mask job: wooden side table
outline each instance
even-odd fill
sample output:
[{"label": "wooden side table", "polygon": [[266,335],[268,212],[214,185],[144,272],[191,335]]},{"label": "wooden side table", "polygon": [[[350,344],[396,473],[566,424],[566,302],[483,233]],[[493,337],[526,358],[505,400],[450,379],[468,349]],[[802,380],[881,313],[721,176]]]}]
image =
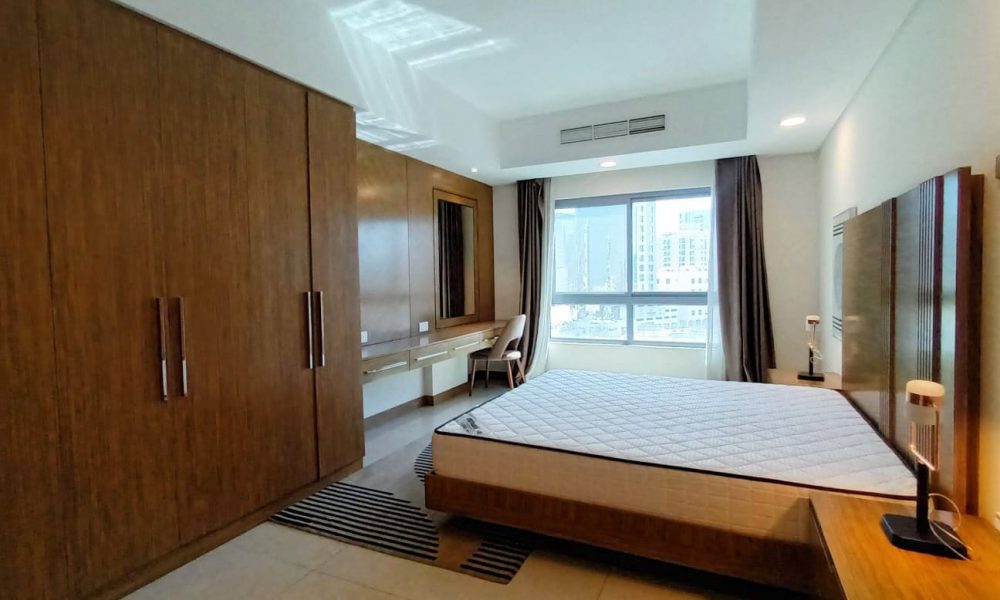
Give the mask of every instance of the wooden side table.
[{"label": "wooden side table", "polygon": [[874,599],[977,599],[1000,598],[1000,533],[983,518],[964,516],[959,534],[970,550],[970,561],[944,558],[902,550],[891,545],[881,530],[880,521],[884,513],[913,514],[913,503],[891,502],[831,493],[815,492],[810,497],[814,519],[833,580],[832,595],[851,600]]},{"label": "wooden side table", "polygon": [[824,388],[835,390],[842,390],[842,379],[840,374],[833,372],[826,372],[824,381],[811,381],[798,379],[798,371],[779,369],[768,369],[768,383],[787,385],[795,385]]}]

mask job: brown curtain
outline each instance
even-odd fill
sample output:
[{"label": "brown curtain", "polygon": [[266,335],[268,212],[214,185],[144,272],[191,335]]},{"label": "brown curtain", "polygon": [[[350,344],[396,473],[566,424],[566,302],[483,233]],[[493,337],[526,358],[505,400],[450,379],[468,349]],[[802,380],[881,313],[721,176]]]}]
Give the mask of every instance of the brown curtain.
[{"label": "brown curtain", "polygon": [[438,201],[439,246],[439,297],[441,302],[442,318],[462,317],[465,313],[465,289],[464,248],[462,214],[462,205],[445,201]]},{"label": "brown curtain", "polygon": [[521,296],[520,297],[520,311],[527,316],[525,332],[518,346],[524,357],[527,371],[531,369],[536,353],[537,336],[541,307],[542,264],[545,197],[545,185],[542,179],[517,181],[518,203],[518,223]]},{"label": "brown curtain", "polygon": [[721,159],[716,162],[715,193],[716,197],[717,261],[719,309],[727,380],[761,382],[766,380],[767,369],[775,367],[773,333],[764,252],[761,180],[756,156]]}]

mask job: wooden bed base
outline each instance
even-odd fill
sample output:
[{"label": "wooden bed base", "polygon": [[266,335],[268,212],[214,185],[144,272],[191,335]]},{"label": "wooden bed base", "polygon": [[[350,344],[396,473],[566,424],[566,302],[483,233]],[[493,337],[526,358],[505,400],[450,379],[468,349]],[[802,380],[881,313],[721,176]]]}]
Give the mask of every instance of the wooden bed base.
[{"label": "wooden bed base", "polygon": [[425,482],[426,506],[431,509],[526,530],[683,566],[811,594],[815,593],[818,568],[822,563],[822,550],[818,544],[802,544],[759,537],[592,504],[446,477],[431,472]]}]

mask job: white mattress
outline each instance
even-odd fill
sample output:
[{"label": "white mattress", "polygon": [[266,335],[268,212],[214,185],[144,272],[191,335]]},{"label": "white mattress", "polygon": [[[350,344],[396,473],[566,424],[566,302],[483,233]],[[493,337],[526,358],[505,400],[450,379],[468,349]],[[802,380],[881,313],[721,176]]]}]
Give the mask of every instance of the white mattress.
[{"label": "white mattress", "polygon": [[748,533],[805,542],[809,534],[808,493],[815,489],[910,499],[915,493],[915,477],[840,393],[816,388],[724,382],[579,371],[552,371],[439,427],[434,436],[434,469],[440,475],[589,502]]}]

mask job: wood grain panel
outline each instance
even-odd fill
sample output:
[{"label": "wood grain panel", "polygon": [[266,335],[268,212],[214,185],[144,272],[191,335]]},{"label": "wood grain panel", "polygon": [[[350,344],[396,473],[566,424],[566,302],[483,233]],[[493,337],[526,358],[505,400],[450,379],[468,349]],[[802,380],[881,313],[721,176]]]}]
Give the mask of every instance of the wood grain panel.
[{"label": "wood grain panel", "polygon": [[912,505],[826,493],[815,493],[811,495],[812,507],[821,530],[822,542],[835,569],[844,597],[853,600],[870,600],[915,598],[926,599],[960,598],[965,599],[996,597],[997,583],[1000,579],[1000,534],[984,519],[966,517],[962,519],[961,536],[970,548],[971,561],[962,561],[903,550],[892,546],[877,524],[884,513],[912,514]]},{"label": "wood grain panel", "polygon": [[36,3],[17,0],[0,0],[0,107],[0,199],[0,322],[0,465],[0,516],[4,539],[0,551],[0,594],[11,599],[53,599],[69,596],[61,493],[59,486],[59,437],[56,392],[43,150]]},{"label": "wood grain panel", "polygon": [[249,380],[248,407],[253,425],[253,469],[256,474],[254,508],[284,496],[316,479],[317,467],[313,373],[308,368],[304,293],[311,288],[306,93],[302,87],[252,66],[244,64],[247,128],[246,146],[250,245],[247,261],[250,266],[248,294],[250,302],[250,358],[243,371]]},{"label": "wood grain panel", "polygon": [[357,145],[358,197],[358,227],[361,304],[361,329],[368,332],[368,343],[378,343],[408,337],[410,333],[410,295],[407,188],[406,171],[407,159],[402,155],[359,140]]},{"label": "wood grain panel", "polygon": [[315,372],[319,475],[324,476],[356,461],[364,455],[364,438],[360,356],[360,289],[358,269],[358,252],[356,146],[353,108],[315,93],[309,93],[308,100],[311,232],[314,290],[325,293],[325,344],[328,361],[326,366],[318,366]]},{"label": "wood grain panel", "polygon": [[564,499],[441,476],[431,473],[426,478],[426,503],[429,508],[541,533],[712,572],[807,592],[814,590],[814,565],[818,562],[817,551],[810,546],[730,532],[701,525],[676,521],[573,500]]},{"label": "wood grain panel", "polygon": [[939,485],[955,494],[957,501],[969,511],[975,513],[978,493],[975,472],[978,459],[981,275],[983,176],[972,176],[970,168],[966,167],[950,172],[943,177],[942,204],[941,283],[940,382],[951,392],[942,414],[942,442],[941,460],[946,466],[940,474]]},{"label": "wood grain panel", "polygon": [[894,426],[894,438],[897,448],[907,449],[909,432],[909,413],[906,409],[905,385],[909,380],[918,379],[940,381],[940,344],[941,316],[940,303],[941,283],[940,260],[942,178],[936,177],[899,197],[897,202],[896,233],[896,280],[894,382],[896,412]]},{"label": "wood grain panel", "polygon": [[72,509],[68,545],[76,594],[83,596],[177,546],[178,540],[176,472],[177,458],[170,405],[162,400],[155,298],[164,296],[162,260],[157,230],[160,189],[155,166],[159,160],[159,94],[156,28],[151,22],[102,0],[40,0],[42,87],[56,342],[63,458],[68,473],[64,492]]},{"label": "wood grain panel", "polygon": [[893,376],[893,255],[894,200],[890,200],[850,220],[845,224],[843,246],[843,305],[844,309],[843,382],[844,389],[855,403],[888,439],[892,439],[894,427]]},{"label": "wood grain panel", "polygon": [[[221,53],[177,32],[159,29],[161,95],[165,247],[169,296],[184,298],[189,393],[185,398],[176,390],[180,472],[178,500],[180,509],[182,542],[194,539],[253,509],[256,498],[252,460],[255,443],[252,437],[255,424],[250,408],[251,383],[246,374],[251,358],[249,279],[250,223],[247,195],[248,181],[244,140],[247,128],[242,65]],[[175,389],[181,383],[175,376]]]},{"label": "wood grain panel", "polygon": [[492,188],[487,185],[408,157],[407,162],[407,178],[409,213],[409,243],[411,335],[417,335],[419,322],[428,321],[433,329],[435,318],[434,258],[434,189],[477,200],[477,276],[479,288],[477,294],[478,309],[477,316],[480,321],[490,321],[495,317],[492,218]]}]

